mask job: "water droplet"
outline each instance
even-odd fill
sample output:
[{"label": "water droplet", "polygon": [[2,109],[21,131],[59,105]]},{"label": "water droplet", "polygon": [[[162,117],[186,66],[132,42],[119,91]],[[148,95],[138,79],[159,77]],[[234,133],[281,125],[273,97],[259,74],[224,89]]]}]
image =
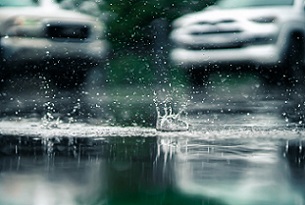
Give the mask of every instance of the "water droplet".
[{"label": "water droplet", "polygon": [[181,114],[186,111],[182,108],[178,113],[174,113],[173,108],[173,100],[172,98],[168,96],[163,100],[158,99],[157,93],[155,91],[154,93],[155,97],[153,98],[156,108],[157,116],[156,129],[160,131],[185,131],[189,129],[189,124],[183,120],[181,118]]}]

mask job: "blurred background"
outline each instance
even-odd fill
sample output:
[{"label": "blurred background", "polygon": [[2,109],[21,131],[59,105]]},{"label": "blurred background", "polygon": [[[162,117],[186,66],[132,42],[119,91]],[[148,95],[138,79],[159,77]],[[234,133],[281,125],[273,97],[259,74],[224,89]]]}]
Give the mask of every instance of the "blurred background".
[{"label": "blurred background", "polygon": [[[184,69],[176,67],[170,62],[168,57],[172,44],[169,40],[169,35],[172,21],[185,14],[201,10],[215,2],[211,0],[200,1],[196,0],[191,1],[169,0],[158,0],[153,2],[142,0],[56,0],[62,8],[81,12],[95,17],[97,22],[104,24],[101,36],[109,42],[110,48],[104,61],[87,75],[86,86],[76,90],[58,90],[56,85],[68,79],[60,79],[61,72],[57,72],[55,83],[43,72],[15,72],[0,94],[2,107],[0,113],[3,118],[32,118],[43,119],[49,115],[47,121],[53,121],[57,119],[65,120],[72,118],[76,121],[86,121],[97,123],[104,122],[108,124],[125,126],[136,125],[155,127],[156,117],[156,109],[153,101],[155,91],[165,91],[165,96],[178,97],[172,101],[173,107],[178,110],[186,106],[189,96],[185,89],[188,85],[189,77]],[[85,65],[81,61],[77,66]],[[7,76],[1,76],[5,80]],[[18,67],[23,68],[23,64]]]},{"label": "blurred background", "polygon": [[[85,13],[93,15],[105,22],[107,30],[106,37],[111,43],[112,49],[111,53],[105,65],[105,70],[107,77],[107,84],[113,86],[118,85],[131,84],[135,85],[148,86],[160,81],[160,72],[156,77],[156,67],[158,63],[156,57],[156,45],[161,44],[163,51],[163,57],[166,61],[167,52],[171,45],[167,38],[170,30],[171,22],[178,17],[190,12],[202,10],[207,6],[213,4],[216,0],[159,0],[151,2],[144,0],[131,0],[127,1],[117,0],[94,0],[90,1],[80,0],[58,0],[66,9],[77,9]],[[161,75],[167,75],[169,82],[176,83],[182,83],[185,78],[181,72],[173,67],[169,70],[170,64],[166,63],[164,66],[169,73],[162,73]],[[94,1],[95,5],[92,4]]]},{"label": "blurred background", "polygon": [[[186,14],[201,10],[215,2],[211,0],[57,0],[64,8],[92,15],[107,28],[101,35],[110,43],[110,51],[104,62],[93,70],[87,77],[85,87],[65,89],[57,88],[44,72],[36,74],[17,72],[0,93],[0,204],[68,205],[85,204],[115,205],[156,204],[172,205],[177,204],[242,205],[267,204],[298,205],[305,204],[304,143],[304,101],[289,101],[280,87],[278,92],[265,86],[258,75],[251,73],[234,73],[218,72],[211,76],[207,87],[193,88],[184,70],[174,66],[169,60],[169,52],[173,45],[168,39],[173,20]],[[184,131],[188,128],[190,132],[160,132],[156,130],[161,111],[164,113],[162,120],[181,127],[162,131]],[[30,18],[27,23],[38,23]],[[77,62],[79,67],[85,64]],[[167,114],[172,114],[169,119]]]}]

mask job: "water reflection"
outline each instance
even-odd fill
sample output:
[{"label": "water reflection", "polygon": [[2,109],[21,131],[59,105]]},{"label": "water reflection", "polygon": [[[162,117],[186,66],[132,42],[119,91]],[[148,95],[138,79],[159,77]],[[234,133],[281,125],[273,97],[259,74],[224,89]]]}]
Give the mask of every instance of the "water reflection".
[{"label": "water reflection", "polygon": [[65,138],[49,139],[28,138],[26,137],[17,139],[11,136],[2,136],[0,165],[1,169],[1,185],[0,189],[1,197],[1,203],[6,204],[114,204],[113,200],[120,200],[119,197],[130,197],[130,194],[135,194],[141,190],[145,193],[153,194],[147,189],[162,191],[162,187],[166,188],[167,185],[166,178],[158,174],[159,164],[155,164],[157,148],[156,138],[136,138],[86,139],[79,138],[74,140]]},{"label": "water reflection", "polygon": [[[11,135],[1,135],[0,142],[0,204],[69,204],[73,205],[82,204],[178,204],[213,204],[217,205],[242,204],[270,204],[297,205],[305,203],[304,198],[305,192],[303,188],[304,168],[304,142],[298,139],[305,134],[299,129],[253,129],[245,128],[241,129],[231,128],[221,132],[213,129],[171,133],[155,132],[147,130],[131,130],[125,128],[126,135],[118,134],[100,133],[100,137],[30,137],[18,137]],[[139,132],[138,136],[129,137],[128,132]],[[101,130],[91,130],[97,133]]]},{"label": "water reflection", "polygon": [[297,139],[293,140],[287,140],[284,146],[284,143],[282,147],[283,158],[285,159],[287,168],[290,174],[289,175],[289,179],[291,184],[296,192],[300,193],[303,197],[304,199],[305,195],[304,181],[305,179],[304,164],[305,155],[304,154],[304,140],[302,139]]},{"label": "water reflection", "polygon": [[285,161],[278,155],[278,147],[277,143],[262,139],[258,140],[248,139],[245,140],[235,139],[225,140],[212,140],[204,141],[196,139],[187,139],[177,155],[176,168],[175,167],[177,186],[183,191],[189,193],[195,193],[215,198],[219,198],[227,204],[304,204],[303,198],[291,187],[289,175]]},{"label": "water reflection", "polygon": [[[132,87],[121,89],[102,89],[82,91],[73,95],[69,92],[53,90],[49,87],[47,92],[39,89],[37,93],[30,89],[32,93],[8,90],[2,100],[1,115],[10,117],[0,120],[0,204],[107,204],[111,205],[140,204],[156,204],[169,205],[173,204],[245,205],[268,204],[297,205],[304,204],[304,152],[302,139],[305,134],[299,124],[290,121],[290,113],[298,115],[295,111],[296,100],[287,101],[287,97],[277,90],[272,91],[265,88],[258,78],[252,76],[231,81],[235,77],[217,75],[209,86],[191,93],[189,102],[183,95],[179,101],[188,104],[183,108],[189,114],[182,119],[190,124],[189,130],[181,132],[160,132],[154,129],[157,115],[153,100],[153,93],[144,88]],[[43,116],[49,117],[43,121]]]},{"label": "water reflection", "polygon": [[204,198],[186,195],[177,191],[173,186],[172,169],[172,157],[174,153],[164,152],[167,145],[164,140],[160,144],[157,137],[124,137],[114,138],[110,136],[106,139],[80,138],[73,140],[65,138],[47,139],[30,138],[26,137],[17,139],[11,136],[1,136],[1,150],[0,165],[1,169],[0,180],[0,188],[1,204],[91,204],[177,204],[200,204]]}]

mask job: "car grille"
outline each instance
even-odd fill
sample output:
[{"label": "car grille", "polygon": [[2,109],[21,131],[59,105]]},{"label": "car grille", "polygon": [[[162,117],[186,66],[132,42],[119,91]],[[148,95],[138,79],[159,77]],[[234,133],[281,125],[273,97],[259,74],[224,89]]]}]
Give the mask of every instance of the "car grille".
[{"label": "car grille", "polygon": [[208,21],[199,21],[198,24],[205,25],[209,25],[224,24],[232,23],[236,22],[235,20],[231,19],[223,19],[221,20],[212,22]]},{"label": "car grille", "polygon": [[192,32],[191,35],[198,36],[204,35],[217,34],[215,35],[220,34],[237,34],[243,32],[240,30],[236,30],[238,29],[232,30],[217,30],[213,29],[215,30],[204,31],[198,32],[200,31]]},{"label": "car grille", "polygon": [[[243,32],[243,28],[242,30],[237,24],[236,26],[236,21],[232,19],[221,19],[223,20],[213,21],[214,22],[206,21],[201,21],[196,23],[196,29],[190,31],[188,34],[191,38],[195,39],[202,38],[202,39],[208,38],[212,36],[219,36],[223,39],[229,38],[228,39],[228,40],[221,40],[220,42],[214,42],[216,41],[211,42],[204,40],[203,40],[204,42],[199,43],[200,41],[196,43],[190,44],[188,47],[191,49],[199,50],[204,49],[223,49],[240,48],[246,45],[248,43],[243,40],[239,39],[240,34],[244,33]],[[237,40],[233,41],[232,40],[233,38]]]},{"label": "car grille", "polygon": [[66,40],[72,40],[70,41],[77,40],[85,40],[89,38],[90,34],[90,26],[86,25],[81,25],[61,24],[47,24],[45,31],[46,33],[46,37],[51,38],[55,40],[65,39]]},{"label": "car grille", "polygon": [[208,50],[225,49],[241,48],[244,47],[246,44],[243,42],[235,42],[237,43],[233,42],[235,43],[216,45],[218,44],[201,45],[200,44],[198,45],[192,45],[188,46],[188,49],[199,50]]}]

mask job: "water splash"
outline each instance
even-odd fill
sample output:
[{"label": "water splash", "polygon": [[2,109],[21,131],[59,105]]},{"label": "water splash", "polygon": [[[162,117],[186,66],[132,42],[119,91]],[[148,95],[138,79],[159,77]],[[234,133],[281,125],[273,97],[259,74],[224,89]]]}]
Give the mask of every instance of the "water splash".
[{"label": "water splash", "polygon": [[156,130],[161,131],[187,131],[189,128],[189,124],[185,121],[181,119],[182,114],[185,113],[185,106],[179,109],[180,110],[176,113],[174,112],[173,107],[173,101],[172,97],[168,96],[167,96],[161,100],[159,96],[158,96],[156,92],[154,92],[154,103],[156,107],[157,117],[156,126]]},{"label": "water splash", "polygon": [[49,129],[56,128],[58,128],[60,123],[60,118],[55,116],[56,111],[55,109],[55,105],[53,102],[55,95],[53,92],[54,91],[50,86],[50,79],[43,75],[40,75],[39,78],[40,78],[42,82],[42,86],[39,88],[43,91],[46,101],[43,105],[44,110],[44,114],[41,119],[42,127]]},{"label": "water splash", "polygon": [[53,102],[47,101],[49,102],[44,103],[45,114],[44,115],[42,118],[42,126],[46,128],[59,128],[59,126],[61,123],[61,121],[59,117],[55,117],[55,106]]},{"label": "water splash", "polygon": [[80,115],[81,105],[80,101],[82,100],[78,99],[77,98],[77,102],[74,105],[72,111],[67,114],[68,118],[68,124],[75,123],[73,122],[77,122],[77,120],[76,116],[79,116]]}]

